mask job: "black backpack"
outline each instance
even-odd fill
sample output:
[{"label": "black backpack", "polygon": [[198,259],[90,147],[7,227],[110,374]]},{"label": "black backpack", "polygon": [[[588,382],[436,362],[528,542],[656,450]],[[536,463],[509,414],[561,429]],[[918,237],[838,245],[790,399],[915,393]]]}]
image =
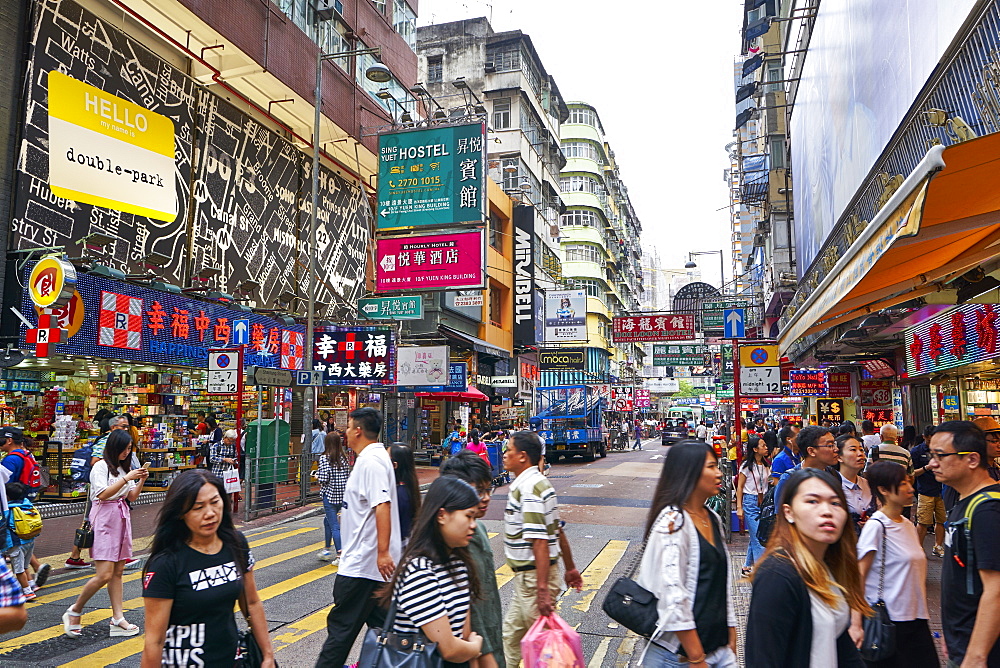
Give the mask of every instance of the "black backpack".
[{"label": "black backpack", "polygon": [[766,545],[776,521],[775,493],[776,485],[770,487],[763,497],[756,536],[761,546]]}]

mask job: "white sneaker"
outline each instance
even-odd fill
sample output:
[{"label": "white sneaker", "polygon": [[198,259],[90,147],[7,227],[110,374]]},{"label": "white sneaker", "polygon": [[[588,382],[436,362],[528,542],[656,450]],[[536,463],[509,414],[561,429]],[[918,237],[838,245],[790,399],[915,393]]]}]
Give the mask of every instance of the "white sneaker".
[{"label": "white sneaker", "polygon": [[340,560],[340,556],[334,556],[330,561],[331,565],[338,565]]},{"label": "white sneaker", "polygon": [[320,551],[316,555],[319,560],[330,561],[333,556],[333,554],[330,550],[324,549]]},{"label": "white sneaker", "polygon": [[939,546],[935,545],[932,549],[932,555],[942,558],[944,557],[944,550],[943,546]]}]

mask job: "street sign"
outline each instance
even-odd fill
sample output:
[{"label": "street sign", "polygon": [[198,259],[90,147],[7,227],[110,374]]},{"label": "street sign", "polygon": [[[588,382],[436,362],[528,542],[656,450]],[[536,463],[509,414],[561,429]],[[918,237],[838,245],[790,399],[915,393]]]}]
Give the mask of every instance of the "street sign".
[{"label": "street sign", "polygon": [[746,310],[743,308],[733,308],[723,310],[724,338],[734,339],[739,338],[745,338],[745,314]]},{"label": "street sign", "polygon": [[740,367],[752,367],[767,366],[780,367],[780,362],[777,345],[772,344],[754,345],[743,344],[739,346]]},{"label": "street sign", "polygon": [[294,385],[292,372],[284,369],[275,369],[257,366],[248,368],[248,381],[250,385],[281,387],[290,387]]},{"label": "street sign", "polygon": [[727,309],[742,308],[746,310],[750,307],[750,298],[735,298],[721,301],[702,302],[701,306],[702,324],[702,329],[722,329],[724,321],[724,311]]},{"label": "street sign", "polygon": [[318,386],[322,385],[323,377],[323,370],[317,370],[305,371],[300,370],[295,371],[296,379],[296,384],[300,386]]},{"label": "street sign", "polygon": [[248,345],[250,342],[250,323],[249,319],[237,319],[232,321],[232,345]]},{"label": "street sign", "polygon": [[423,319],[423,309],[422,296],[364,298],[359,300],[358,304],[360,316],[370,319],[389,319],[394,320]]},{"label": "street sign", "polygon": [[653,349],[653,366],[680,366],[705,365],[705,357],[708,352],[707,346],[699,344],[654,344]]},{"label": "street sign", "polygon": [[754,366],[740,367],[740,395],[770,396],[781,395],[780,366]]},{"label": "street sign", "polygon": [[226,350],[213,350],[208,352],[208,369],[207,394],[236,394],[239,389],[242,371],[242,351],[238,349],[228,349]]}]

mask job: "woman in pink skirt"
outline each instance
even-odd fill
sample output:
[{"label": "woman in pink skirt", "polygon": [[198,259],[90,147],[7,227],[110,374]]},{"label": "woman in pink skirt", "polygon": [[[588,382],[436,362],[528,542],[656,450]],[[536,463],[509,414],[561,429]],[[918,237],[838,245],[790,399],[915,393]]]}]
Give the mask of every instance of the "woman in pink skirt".
[{"label": "woman in pink skirt", "polygon": [[112,431],[107,441],[102,459],[95,463],[90,473],[90,498],[93,504],[90,519],[94,532],[94,544],[89,553],[95,562],[96,574],[86,583],[74,604],[67,609],[62,618],[65,635],[76,638],[82,635],[81,619],[83,608],[87,602],[100,588],[107,585],[113,614],[110,624],[110,637],[134,636],[140,632],[139,627],[126,621],[123,614],[123,573],[126,563],[132,556],[132,545],[130,513],[126,500],[136,501],[149,474],[145,468],[132,469],[132,438],[126,430]]}]

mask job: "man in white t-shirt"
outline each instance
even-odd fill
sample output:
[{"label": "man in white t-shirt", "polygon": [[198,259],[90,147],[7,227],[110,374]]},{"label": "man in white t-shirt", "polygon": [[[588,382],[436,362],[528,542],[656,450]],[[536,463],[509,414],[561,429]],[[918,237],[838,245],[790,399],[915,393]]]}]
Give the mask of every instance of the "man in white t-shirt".
[{"label": "man in white t-shirt", "polygon": [[866,454],[870,456],[871,451],[873,447],[877,447],[882,441],[881,436],[875,433],[875,426],[872,420],[864,420],[861,422],[862,436],[862,442],[865,448]]},{"label": "man in white t-shirt", "polygon": [[348,446],[358,455],[346,485],[341,516],[342,554],[333,588],[334,606],[327,615],[327,637],[316,664],[316,668],[342,668],[362,626],[381,627],[385,620],[385,611],[376,605],[374,597],[377,589],[390,579],[401,556],[401,536],[398,516],[394,508],[397,501],[394,471],[391,460],[383,444],[377,441],[382,427],[382,415],[372,408],[361,408],[350,412],[346,433]]}]

